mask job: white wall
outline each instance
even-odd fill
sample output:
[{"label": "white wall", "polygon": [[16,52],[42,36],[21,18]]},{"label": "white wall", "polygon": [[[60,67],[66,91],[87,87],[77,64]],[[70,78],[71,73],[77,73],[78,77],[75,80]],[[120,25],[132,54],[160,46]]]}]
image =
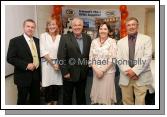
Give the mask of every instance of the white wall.
[{"label": "white wall", "polygon": [[[7,54],[7,52],[10,39],[17,36],[21,35],[23,33],[22,28],[23,21],[29,18],[36,20],[36,16],[35,5],[27,5],[29,6],[21,5],[9,5],[5,6],[5,57]],[[13,80],[13,76],[12,76],[5,79],[5,104],[16,104],[17,100],[17,93],[16,86],[14,84]],[[5,63],[5,75],[9,75],[9,74],[13,73],[13,66],[7,63],[7,60]]]},{"label": "white wall", "polygon": [[49,16],[51,16],[52,10],[52,5],[39,5],[35,8],[37,8],[37,22],[38,28],[37,26],[38,32],[38,36],[39,38],[40,34],[45,32],[46,24],[47,19],[48,21]]},{"label": "white wall", "polygon": [[[30,18],[35,20],[36,19],[35,12],[35,6],[31,5],[27,6],[23,5],[9,5],[5,6],[5,57],[7,54],[7,52],[10,39],[17,36],[21,35],[23,31],[22,30],[22,25],[24,20]],[[13,66],[7,63],[7,60],[5,63],[5,75],[9,75],[9,74],[13,73]]]},{"label": "white wall", "polygon": [[151,36],[152,40],[152,46],[153,44],[152,48],[154,53],[155,51],[155,10],[153,9],[148,9],[146,13],[146,26],[145,24],[146,28],[145,31],[147,35]]}]

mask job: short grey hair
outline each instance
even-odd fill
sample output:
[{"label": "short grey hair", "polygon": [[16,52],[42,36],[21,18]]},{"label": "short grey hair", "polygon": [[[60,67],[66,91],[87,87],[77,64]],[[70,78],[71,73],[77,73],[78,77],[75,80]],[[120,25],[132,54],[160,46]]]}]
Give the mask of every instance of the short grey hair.
[{"label": "short grey hair", "polygon": [[71,23],[73,25],[76,21],[80,21],[82,25],[84,24],[83,21],[84,20],[78,17],[74,17]]},{"label": "short grey hair", "polygon": [[30,22],[35,24],[36,26],[36,22],[32,19],[27,19],[23,22],[23,26],[25,26],[26,22]]}]

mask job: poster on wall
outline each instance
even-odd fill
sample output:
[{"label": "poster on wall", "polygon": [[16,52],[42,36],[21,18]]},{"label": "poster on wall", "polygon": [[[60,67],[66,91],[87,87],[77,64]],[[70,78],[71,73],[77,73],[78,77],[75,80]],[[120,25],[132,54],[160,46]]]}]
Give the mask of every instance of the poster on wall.
[{"label": "poster on wall", "polygon": [[74,16],[75,17],[79,17],[83,19],[84,23],[84,27],[83,31],[91,36],[92,39],[95,39],[98,35],[98,28],[100,23],[102,22],[106,22],[110,25],[111,31],[109,32],[109,36],[114,39],[119,40],[120,38],[120,22],[121,24],[120,11],[118,10],[113,9],[111,10],[107,10],[89,9],[76,9],[65,7],[63,7],[62,10],[62,15],[63,29],[63,33],[66,34],[72,31],[71,26],[71,22]]}]

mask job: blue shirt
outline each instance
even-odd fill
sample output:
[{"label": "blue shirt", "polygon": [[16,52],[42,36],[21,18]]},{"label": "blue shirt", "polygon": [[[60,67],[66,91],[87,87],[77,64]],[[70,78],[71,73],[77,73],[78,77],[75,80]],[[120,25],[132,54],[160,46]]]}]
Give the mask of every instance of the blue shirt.
[{"label": "blue shirt", "polygon": [[76,38],[79,48],[80,48],[80,52],[83,53],[83,39],[81,35],[81,38]]}]

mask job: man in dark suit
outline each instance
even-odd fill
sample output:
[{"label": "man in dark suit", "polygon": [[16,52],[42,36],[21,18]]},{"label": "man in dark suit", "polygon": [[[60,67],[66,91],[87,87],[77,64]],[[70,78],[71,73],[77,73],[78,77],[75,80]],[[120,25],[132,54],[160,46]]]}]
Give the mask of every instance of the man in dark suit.
[{"label": "man in dark suit", "polygon": [[32,36],[35,30],[36,25],[34,20],[30,19],[28,19],[24,21],[23,26],[24,34],[20,36],[14,38],[10,40],[7,56],[7,61],[14,66],[14,82],[17,86],[18,94],[17,104],[19,105],[23,105],[27,104],[27,99],[29,96],[29,103],[33,105],[37,105],[40,104],[40,78],[41,80],[40,73],[40,64],[39,43],[39,39]]},{"label": "man in dark suit", "polygon": [[62,36],[60,40],[59,48],[58,52],[58,56],[60,67],[62,73],[63,79],[63,104],[67,105],[71,105],[72,103],[73,90],[75,89],[76,95],[76,101],[78,105],[82,105],[86,104],[85,98],[85,90],[86,80],[88,68],[88,64],[87,64],[89,56],[89,52],[91,43],[91,37],[86,34],[82,33],[83,27],[83,20],[79,18],[74,18],[72,21],[72,33],[69,33]]}]

